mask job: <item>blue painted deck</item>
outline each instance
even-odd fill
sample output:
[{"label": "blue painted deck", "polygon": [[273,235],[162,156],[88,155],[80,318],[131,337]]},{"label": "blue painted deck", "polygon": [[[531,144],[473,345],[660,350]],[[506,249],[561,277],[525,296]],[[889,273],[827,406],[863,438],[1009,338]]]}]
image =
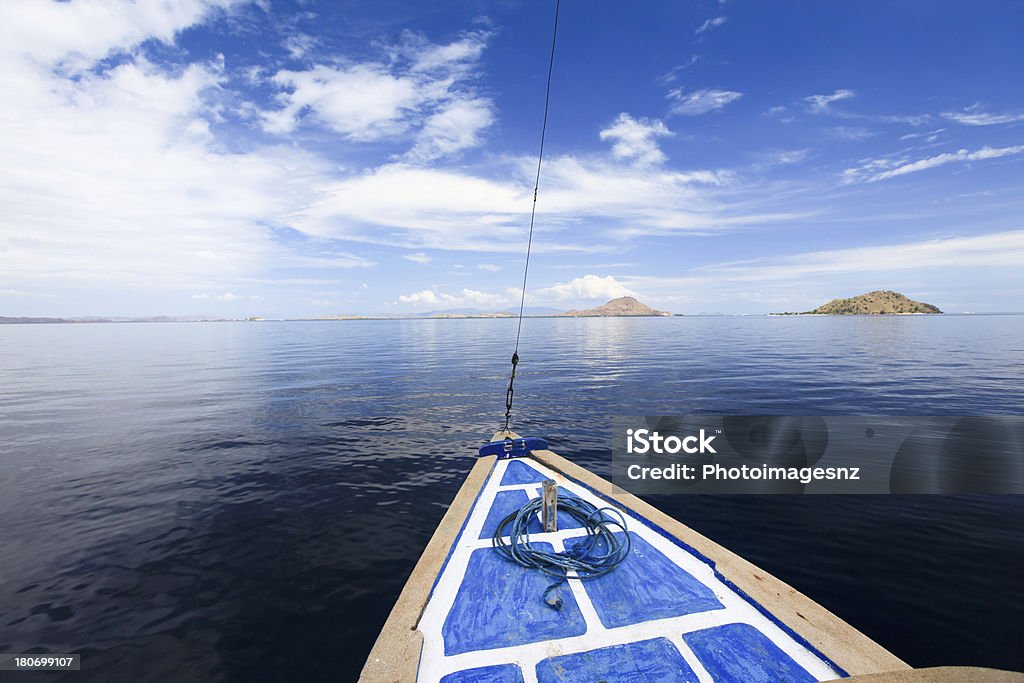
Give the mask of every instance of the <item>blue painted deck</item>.
[{"label": "blue painted deck", "polygon": [[699,679],[670,641],[663,638],[622,644],[590,651],[573,653],[543,660],[537,665],[537,678],[540,683],[566,683],[572,681],[603,681],[607,683],[631,683],[637,681],[653,683],[699,683]]},{"label": "blue painted deck", "polygon": [[[560,496],[578,496],[602,508],[609,504],[579,483],[551,471],[532,459],[497,460],[447,558],[418,626],[424,637],[418,681],[452,683],[645,683],[677,681],[690,683],[830,680],[841,676],[823,657],[808,649],[721,580],[705,560],[624,510],[632,545],[631,555],[612,574],[586,581],[570,581],[556,589],[564,603],[560,612],[548,607],[541,597],[553,578],[504,560],[491,548],[491,537],[501,520],[539,494],[540,483],[548,478],[558,481]],[[560,551],[580,542],[587,532],[566,514],[559,513],[559,532],[543,534],[539,520],[530,529],[533,544]]]}]

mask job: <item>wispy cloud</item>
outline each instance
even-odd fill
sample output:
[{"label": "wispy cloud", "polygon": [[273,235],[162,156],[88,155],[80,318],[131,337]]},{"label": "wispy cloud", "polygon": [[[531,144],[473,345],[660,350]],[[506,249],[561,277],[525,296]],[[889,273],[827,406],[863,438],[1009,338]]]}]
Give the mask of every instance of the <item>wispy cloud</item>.
[{"label": "wispy cloud", "polygon": [[742,93],[733,91],[718,89],[702,89],[687,93],[682,89],[673,89],[666,95],[670,102],[669,115],[676,115],[695,116],[719,110],[742,97]]},{"label": "wispy cloud", "polygon": [[975,105],[960,112],[943,112],[942,116],[947,119],[964,125],[973,126],[986,126],[1007,124],[1020,122],[1024,122],[1024,113],[1005,113],[997,114],[980,111],[979,105]]},{"label": "wispy cloud", "polygon": [[286,37],[282,45],[293,59],[301,59],[307,56],[318,44],[318,39],[312,36],[301,33],[296,33]]},{"label": "wispy cloud", "polygon": [[843,182],[875,182],[925,170],[952,163],[978,161],[1016,155],[1024,153],[1024,145],[995,148],[986,146],[974,151],[962,149],[912,161],[905,159],[886,158],[867,160],[860,166],[843,171]]},{"label": "wispy cloud", "polygon": [[427,117],[416,137],[415,144],[406,156],[407,159],[424,162],[454,155],[461,151],[477,147],[482,143],[482,132],[491,126],[494,120],[492,103],[486,98],[460,97],[442,106],[439,110]]},{"label": "wispy cloud", "polygon": [[[291,224],[306,235],[420,249],[468,250],[487,252],[519,252],[523,249],[536,160],[527,156],[490,161],[486,176],[478,170],[427,168],[398,163],[381,166],[348,178],[326,181],[315,188],[319,199],[291,215]],[[619,236],[613,230],[628,225],[632,231],[678,232],[734,229],[736,215],[723,222],[709,193],[733,181],[732,173],[717,170],[669,171],[657,165],[625,164],[599,157],[554,156],[545,161],[543,207],[546,223],[545,235],[533,243],[537,252],[611,250],[611,244],[575,243],[561,234],[563,228],[587,220],[601,223],[605,236]]]},{"label": "wispy cloud", "polygon": [[664,162],[665,156],[659,147],[656,138],[661,137],[668,137],[673,134],[662,121],[643,118],[636,120],[627,113],[621,113],[609,127],[599,133],[600,140],[609,140],[613,142],[612,153],[616,158],[633,160],[640,165],[649,165]]},{"label": "wispy cloud", "polygon": [[946,131],[946,128],[939,128],[934,130],[918,133],[909,133],[904,135],[899,138],[901,141],[924,138],[926,142],[934,142],[939,139],[940,134]]},{"label": "wispy cloud", "polygon": [[207,293],[192,294],[191,298],[197,300],[211,300],[229,303],[240,301],[252,301],[259,300],[261,297],[254,295],[237,295],[230,291],[217,295],[211,295]]},{"label": "wispy cloud", "polygon": [[675,82],[677,80],[679,72],[689,68],[698,62],[700,58],[698,54],[692,54],[689,60],[681,64],[675,66],[667,72],[657,78],[657,81],[663,85],[668,85]]},{"label": "wispy cloud", "polygon": [[814,95],[803,98],[809,109],[813,113],[819,114],[832,112],[831,105],[836,102],[856,97],[855,91],[847,89],[838,89],[830,94],[824,94]]},{"label": "wispy cloud", "polygon": [[838,138],[848,140],[860,141],[868,139],[877,135],[877,132],[862,126],[837,126],[829,129],[829,133]]},{"label": "wispy cloud", "polygon": [[832,106],[836,103],[857,97],[857,93],[849,89],[838,89],[830,94],[821,94],[804,97],[801,101],[810,113],[820,115],[828,115],[844,119],[853,119],[871,122],[894,124],[906,124],[914,126],[920,126],[928,124],[934,118],[929,114],[869,114],[851,112]]},{"label": "wispy cloud", "polygon": [[[1012,272],[1024,261],[1024,229],[971,236],[946,237],[917,241],[802,253],[786,256],[704,266],[677,277],[659,277],[646,275],[620,276],[622,284],[655,302],[693,299],[704,302],[723,301],[734,307],[737,301],[747,301],[758,309],[770,304],[770,310],[799,310],[801,306],[816,305],[836,296],[879,288],[881,283],[940,283],[948,280],[947,269],[955,269],[967,279],[967,269],[979,269],[989,280],[995,271]],[[837,291],[839,282],[844,288]]]},{"label": "wispy cloud", "polygon": [[717,27],[720,27],[728,21],[728,17],[724,16],[719,16],[717,17],[711,18],[702,23],[694,32],[697,36],[698,35]]},{"label": "wispy cloud", "polygon": [[423,253],[414,253],[412,254],[403,255],[402,259],[403,258],[410,261],[421,264],[428,264],[432,262],[433,258],[427,254]]},{"label": "wispy cloud", "polygon": [[578,264],[569,263],[557,264],[552,267],[560,270],[572,269],[578,270],[599,270],[616,269],[633,267],[637,264],[630,262],[614,262],[610,263]]},{"label": "wispy cloud", "polygon": [[780,259],[773,263],[761,261],[724,265],[710,270],[748,281],[791,278],[795,276],[826,273],[836,274],[843,273],[887,271],[891,272],[943,267],[1001,267],[1018,265],[1024,261],[1024,230],[1020,230],[965,237],[952,237],[905,243],[804,253]]}]

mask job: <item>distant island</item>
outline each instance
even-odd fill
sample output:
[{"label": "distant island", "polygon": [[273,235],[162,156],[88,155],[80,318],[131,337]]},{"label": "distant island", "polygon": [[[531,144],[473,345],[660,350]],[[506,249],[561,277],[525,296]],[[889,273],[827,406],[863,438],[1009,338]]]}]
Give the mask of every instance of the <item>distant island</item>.
[{"label": "distant island", "polygon": [[[61,324],[84,323],[119,323],[184,322],[234,322],[242,319],[219,318],[195,316],[158,316],[136,317],[102,317],[92,316],[66,318],[62,317],[15,316],[0,316],[0,324]],[[246,320],[254,320],[257,318],[246,318]]]},{"label": "distant island", "polygon": [[657,310],[652,308],[632,297],[626,296],[611,300],[605,304],[594,308],[583,310],[571,310],[557,315],[563,317],[628,317],[651,316],[671,316],[671,313]]},{"label": "distant island", "polygon": [[933,305],[913,300],[900,293],[889,290],[879,290],[848,298],[837,298],[811,311],[800,313],[783,313],[774,315],[871,315],[894,314],[939,314],[943,312]]}]

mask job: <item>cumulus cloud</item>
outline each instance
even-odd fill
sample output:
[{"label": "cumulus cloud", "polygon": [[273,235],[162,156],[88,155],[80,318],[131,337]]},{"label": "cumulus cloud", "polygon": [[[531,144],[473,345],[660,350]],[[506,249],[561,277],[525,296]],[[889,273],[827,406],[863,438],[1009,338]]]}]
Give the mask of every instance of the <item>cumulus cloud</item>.
[{"label": "cumulus cloud", "polygon": [[733,91],[718,89],[701,89],[686,94],[682,88],[670,90],[667,96],[670,101],[669,114],[676,115],[695,116],[719,110],[742,97],[742,93]]},{"label": "cumulus cloud", "polygon": [[416,306],[436,306],[446,309],[461,307],[496,307],[510,304],[518,300],[521,290],[514,288],[508,288],[504,292],[492,293],[465,288],[454,294],[441,292],[434,289],[426,289],[407,295],[399,296],[398,303]]},{"label": "cumulus cloud", "polygon": [[974,151],[962,149],[912,161],[905,158],[886,158],[867,160],[857,167],[843,171],[843,182],[874,182],[921,171],[951,163],[977,161],[992,159],[1016,155],[1024,153],[1024,145],[996,148],[986,146]]},{"label": "cumulus cloud", "polygon": [[848,99],[854,98],[856,95],[855,91],[847,89],[837,89],[831,94],[824,94],[814,95],[803,98],[811,112],[818,114],[829,113],[831,105],[836,102]]},{"label": "cumulus cloud", "polygon": [[424,290],[407,295],[403,295],[399,296],[399,302],[401,303],[418,305],[423,304],[433,305],[439,303],[440,300],[437,294],[432,290]]},{"label": "cumulus cloud", "polygon": [[601,131],[599,135],[601,140],[609,140],[613,142],[612,153],[617,158],[634,160],[637,164],[648,165],[662,162],[666,158],[655,140],[659,137],[667,137],[673,135],[662,121],[643,118],[636,120],[627,113],[621,113],[611,126]]},{"label": "cumulus cloud", "polygon": [[77,71],[114,52],[130,48],[150,39],[171,43],[178,32],[201,21],[213,12],[240,4],[243,0],[79,0],[73,2],[39,2],[35,0],[4,0],[0,5],[0,56],[30,57],[36,64],[51,67],[60,64],[65,69]]},{"label": "cumulus cloud", "polygon": [[721,26],[727,22],[728,18],[724,16],[719,16],[717,17],[711,18],[702,23],[695,31],[695,34],[699,35],[713,28]]},{"label": "cumulus cloud", "polygon": [[608,300],[624,296],[635,296],[634,292],[622,284],[613,276],[601,277],[589,274],[565,283],[559,283],[543,289],[539,290],[538,294],[543,297],[550,297],[559,301],[564,301],[577,299],[596,300]]},{"label": "cumulus cloud", "polygon": [[471,85],[475,68],[490,34],[475,31],[448,45],[433,44],[408,32],[399,44],[386,48],[387,60],[317,64],[306,70],[279,70],[269,80],[279,90],[275,95],[278,106],[261,112],[263,129],[272,134],[289,134],[305,121],[327,128],[357,143],[410,134],[416,139],[406,158],[417,161],[427,161],[480,145],[480,133],[494,122],[491,101],[475,94]]},{"label": "cumulus cloud", "polygon": [[[226,80],[222,57],[181,67],[158,65],[146,59],[138,43],[151,39],[173,41],[175,34],[228,2],[129,2],[78,0],[72,3],[12,2],[0,3],[0,88],[5,94],[5,106],[0,109],[0,164],[7,173],[0,189],[1,276],[21,283],[30,278],[51,286],[100,286],[144,283],[151,287],[224,286],[270,268],[307,264],[307,257],[275,241],[270,228],[285,226],[296,207],[308,203],[327,166],[316,157],[292,147],[261,147],[238,153],[226,151],[210,128],[219,116],[217,95]],[[355,256],[312,260],[336,267],[366,266],[367,261]],[[94,61],[115,52],[120,56],[108,64]]]}]

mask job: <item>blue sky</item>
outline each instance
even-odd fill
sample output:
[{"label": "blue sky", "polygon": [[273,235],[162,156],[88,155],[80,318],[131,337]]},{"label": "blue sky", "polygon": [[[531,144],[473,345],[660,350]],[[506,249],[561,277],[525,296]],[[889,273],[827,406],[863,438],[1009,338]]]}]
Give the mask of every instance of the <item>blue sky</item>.
[{"label": "blue sky", "polygon": [[[0,80],[6,98],[0,116],[0,315],[264,315],[402,314],[445,309],[511,310],[518,303],[553,10],[548,2],[246,2],[242,0],[7,0],[0,4]],[[560,308],[594,305],[625,293],[672,312],[758,313],[808,309],[835,297],[892,288],[950,311],[1019,311],[1024,293],[1024,53],[1019,38],[1024,2],[629,2],[563,0],[527,305]]]}]

